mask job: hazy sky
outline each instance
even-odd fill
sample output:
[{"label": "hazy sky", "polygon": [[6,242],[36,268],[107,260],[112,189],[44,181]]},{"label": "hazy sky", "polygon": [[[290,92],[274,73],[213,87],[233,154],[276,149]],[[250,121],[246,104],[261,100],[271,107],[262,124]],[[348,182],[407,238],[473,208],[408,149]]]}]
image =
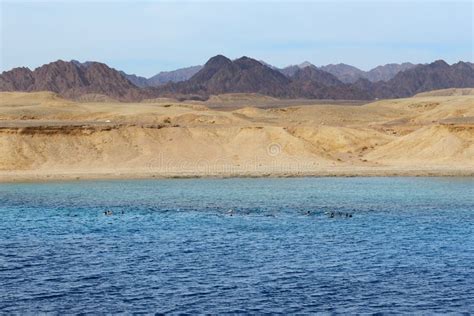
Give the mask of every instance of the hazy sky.
[{"label": "hazy sky", "polygon": [[416,63],[444,59],[449,63],[473,60],[473,1],[456,2],[452,1],[313,1],[189,1],[185,2],[159,1],[9,1],[1,0],[0,42],[1,46],[0,70],[6,70],[19,66],[37,67],[45,63],[60,59],[66,60],[75,59],[82,61],[91,60],[100,61],[129,73],[150,76],[164,70],[205,63],[209,57],[220,54],[235,58],[245,55],[279,66],[298,63],[307,60],[317,65],[343,62],[365,69],[391,62],[411,61]]}]

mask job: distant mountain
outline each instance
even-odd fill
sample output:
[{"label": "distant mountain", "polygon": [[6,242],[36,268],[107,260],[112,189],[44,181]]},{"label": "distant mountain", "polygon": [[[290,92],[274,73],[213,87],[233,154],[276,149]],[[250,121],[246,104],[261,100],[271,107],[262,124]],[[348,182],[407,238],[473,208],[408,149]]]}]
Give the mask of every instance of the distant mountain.
[{"label": "distant mountain", "polygon": [[352,66],[345,64],[342,63],[338,64],[332,64],[320,67],[320,69],[328,72],[336,76],[340,80],[345,83],[354,83],[360,79],[367,79],[372,82],[383,81],[387,81],[393,78],[397,74],[402,71],[415,67],[416,65],[411,63],[407,63],[397,64],[393,63],[379,66],[369,71],[364,71]]},{"label": "distant mountain", "polygon": [[86,94],[101,94],[122,100],[130,100],[135,99],[143,93],[134,85],[120,74],[117,70],[113,69],[102,63],[94,62],[90,62],[83,64],[76,61],[69,62],[58,60],[58,61],[47,64],[37,68],[33,71],[27,68],[15,68],[9,71],[3,72],[0,76],[0,91],[50,91],[55,92],[65,97],[74,98]]},{"label": "distant mountain", "polygon": [[291,65],[280,69],[276,68],[274,68],[278,70],[286,76],[288,77],[292,77],[298,70],[303,69],[310,66],[316,67],[314,65],[307,61],[297,65]]},{"label": "distant mountain", "polygon": [[365,73],[366,74],[362,77],[367,79],[372,82],[383,81],[387,81],[391,79],[400,72],[410,69],[417,65],[411,63],[405,62],[407,63],[398,64],[394,63],[378,66]]},{"label": "distant mountain", "polygon": [[334,75],[341,81],[345,83],[352,83],[356,82],[359,78],[364,78],[364,71],[363,71],[353,66],[341,63],[339,64],[331,64],[324,66],[320,67],[321,70],[325,71]]},{"label": "distant mountain", "polygon": [[172,71],[167,71],[161,72],[154,76],[147,78],[139,76],[132,74],[128,74],[122,71],[120,73],[128,80],[138,87],[142,88],[149,87],[156,87],[171,82],[179,82],[184,81],[189,79],[200,70],[204,66],[198,65],[179,69]]},{"label": "distant mountain", "polygon": [[197,66],[193,66],[179,69],[172,71],[167,71],[161,72],[154,76],[148,79],[148,86],[154,87],[162,85],[171,82],[179,82],[184,81],[189,79],[193,76],[200,70],[201,70],[203,66],[199,65]]}]

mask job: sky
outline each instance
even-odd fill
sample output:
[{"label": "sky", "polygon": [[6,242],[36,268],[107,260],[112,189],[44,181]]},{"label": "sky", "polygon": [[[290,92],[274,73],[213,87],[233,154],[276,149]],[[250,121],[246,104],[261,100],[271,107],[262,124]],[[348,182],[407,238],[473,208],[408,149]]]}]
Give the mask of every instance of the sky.
[{"label": "sky", "polygon": [[212,56],[222,54],[232,59],[247,56],[281,67],[308,61],[318,66],[341,62],[368,70],[378,65],[395,62],[427,63],[439,59],[452,63],[459,61],[474,61],[473,0],[461,1],[357,1],[351,0],[315,1],[130,1],[44,1],[0,0],[0,72],[21,66],[33,68],[57,60],[99,61],[126,72],[148,77],[160,72],[204,63]]}]

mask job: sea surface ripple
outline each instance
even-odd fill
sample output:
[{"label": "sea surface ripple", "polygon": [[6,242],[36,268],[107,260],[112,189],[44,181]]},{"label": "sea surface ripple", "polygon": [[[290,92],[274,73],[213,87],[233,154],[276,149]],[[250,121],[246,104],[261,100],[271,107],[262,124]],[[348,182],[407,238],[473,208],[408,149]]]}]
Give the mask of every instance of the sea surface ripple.
[{"label": "sea surface ripple", "polygon": [[[307,313],[474,313],[474,178],[301,178],[297,179],[219,179],[53,182],[49,183],[0,184],[0,313],[133,313],[267,313],[284,314]],[[103,214],[108,210],[113,211],[111,216]]]}]

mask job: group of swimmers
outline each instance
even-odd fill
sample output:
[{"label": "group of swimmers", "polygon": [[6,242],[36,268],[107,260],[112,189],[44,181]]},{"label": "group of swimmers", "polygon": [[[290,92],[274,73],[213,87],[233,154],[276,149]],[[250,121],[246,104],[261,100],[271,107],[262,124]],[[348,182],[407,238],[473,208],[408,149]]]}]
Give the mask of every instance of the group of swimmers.
[{"label": "group of swimmers", "polygon": [[[325,212],[324,214],[331,218],[339,217],[352,218],[352,213],[348,213],[337,211],[339,212],[332,211],[330,212]],[[234,215],[234,211],[233,209],[229,209],[227,212],[227,213],[229,216],[233,216]],[[305,212],[304,215],[309,216],[313,214],[312,212],[308,210],[308,211]],[[275,215],[271,216],[274,217],[274,216]]]},{"label": "group of swimmers", "polygon": [[[341,211],[335,212],[336,211],[332,211],[330,212],[325,212],[324,214],[331,218],[339,217],[352,218],[352,213],[340,212]],[[113,215],[113,212],[110,210],[106,210],[105,212],[104,210],[104,215],[109,216]],[[229,216],[233,216],[234,215],[234,211],[233,209],[229,209],[227,212],[227,213]],[[309,216],[313,214],[312,212],[308,210],[308,211],[305,212],[304,215]],[[122,211],[121,214],[124,214],[124,211]],[[271,216],[274,217],[274,216],[275,215]]]},{"label": "group of swimmers", "polygon": [[[352,213],[343,212],[337,211],[339,212],[332,211],[330,212],[325,212],[324,214],[331,218],[339,217],[352,218]],[[310,213],[312,212],[308,211],[304,214],[308,216],[312,214]]]},{"label": "group of swimmers", "polygon": [[[110,210],[106,210],[105,212],[104,210],[104,215],[109,216],[113,215],[113,212]],[[121,214],[123,214],[126,212],[122,211],[121,210]]]},{"label": "group of swimmers", "polygon": [[341,217],[350,218],[352,217],[352,213],[346,213],[338,211],[338,212],[333,211],[331,212],[325,212],[325,214],[329,216],[331,218],[335,218],[336,216]]}]

